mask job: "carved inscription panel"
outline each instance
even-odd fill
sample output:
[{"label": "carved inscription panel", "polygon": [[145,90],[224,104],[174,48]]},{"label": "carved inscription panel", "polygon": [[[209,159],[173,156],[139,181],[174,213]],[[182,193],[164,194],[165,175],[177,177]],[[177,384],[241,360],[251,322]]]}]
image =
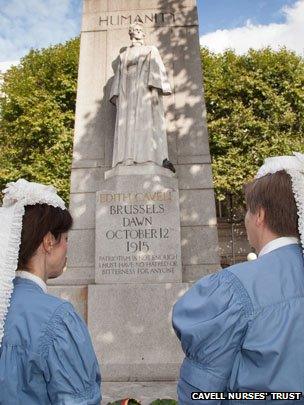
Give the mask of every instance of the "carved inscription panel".
[{"label": "carved inscription panel", "polygon": [[137,21],[143,23],[145,27],[179,26],[198,26],[198,22],[197,11],[195,7],[193,8],[184,8],[179,11],[157,10],[135,10],[127,12],[123,11],[113,12],[99,13],[85,14],[83,22],[82,31],[93,31],[128,28],[132,24]]},{"label": "carved inscription panel", "polygon": [[[96,208],[96,282],[106,283],[113,282],[127,283],[134,282],[174,282],[181,281],[180,225],[179,221],[178,188],[160,184],[153,184],[152,175],[150,181],[144,176],[137,176],[132,179],[132,184],[126,184],[121,188],[105,189],[97,193]],[[174,179],[170,179],[171,183],[178,182]]]}]

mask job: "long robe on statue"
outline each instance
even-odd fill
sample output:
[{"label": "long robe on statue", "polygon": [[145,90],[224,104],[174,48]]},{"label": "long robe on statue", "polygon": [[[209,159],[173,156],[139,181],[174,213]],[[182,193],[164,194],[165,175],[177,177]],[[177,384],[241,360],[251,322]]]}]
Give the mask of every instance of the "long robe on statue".
[{"label": "long robe on statue", "polygon": [[129,161],[138,163],[153,162],[162,165],[163,160],[168,158],[168,151],[165,118],[162,96],[171,94],[171,90],[164,65],[156,46],[130,46],[120,55],[118,68],[117,68],[111,90],[110,101],[116,104],[117,109],[112,166]]}]

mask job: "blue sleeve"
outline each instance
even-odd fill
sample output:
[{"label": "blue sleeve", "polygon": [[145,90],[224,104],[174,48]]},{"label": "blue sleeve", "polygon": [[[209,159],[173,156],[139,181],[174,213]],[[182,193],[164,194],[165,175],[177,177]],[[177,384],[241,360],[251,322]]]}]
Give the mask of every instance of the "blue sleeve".
[{"label": "blue sleeve", "polygon": [[61,305],[52,318],[48,325],[44,335],[43,343],[41,347],[42,355],[45,359],[45,376],[49,398],[51,403],[65,405],[95,405],[100,404],[101,398],[101,377],[98,363],[87,327],[84,322],[78,315],[71,304],[66,303]]},{"label": "blue sleeve", "polygon": [[[224,270],[204,278],[195,284],[175,305],[173,311],[173,326],[186,356],[181,367],[178,388],[179,402],[185,404],[191,403],[191,392],[195,391],[223,392],[227,391],[229,379],[235,358],[241,347],[242,341],[246,331],[249,318],[252,311],[252,306],[249,296],[238,278],[228,271]],[[194,402],[207,404],[207,400]],[[215,400],[209,403],[216,404]]]}]

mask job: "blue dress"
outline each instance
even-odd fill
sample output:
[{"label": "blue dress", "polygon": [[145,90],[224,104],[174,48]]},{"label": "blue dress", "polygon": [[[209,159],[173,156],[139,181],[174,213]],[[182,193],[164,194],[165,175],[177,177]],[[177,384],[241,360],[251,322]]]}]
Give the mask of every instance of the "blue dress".
[{"label": "blue dress", "polygon": [[[191,400],[191,392],[196,391],[221,392],[304,392],[304,265],[301,247],[295,243],[277,249],[260,257],[255,261],[238,264],[201,279],[175,304],[173,312],[173,326],[186,356],[181,367],[178,388],[179,404],[227,404],[227,401],[197,401]],[[303,404],[303,398],[299,401],[258,401],[256,403]],[[229,403],[243,403],[233,400]]]},{"label": "blue dress", "polygon": [[101,396],[100,385],[101,381],[99,368],[88,331],[84,322],[77,314],[71,304],[65,301],[44,293],[40,286],[33,281],[17,277],[14,281],[14,291],[12,295],[11,303],[5,325],[5,332],[0,351],[0,405],[45,405],[49,404],[72,405],[91,405],[100,404]]}]

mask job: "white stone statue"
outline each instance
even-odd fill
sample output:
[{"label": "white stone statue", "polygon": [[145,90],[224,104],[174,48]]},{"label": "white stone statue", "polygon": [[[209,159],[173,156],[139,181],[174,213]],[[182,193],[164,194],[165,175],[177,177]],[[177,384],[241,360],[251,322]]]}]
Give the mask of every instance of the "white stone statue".
[{"label": "white stone statue", "polygon": [[174,171],[174,167],[168,160],[168,151],[164,110],[162,96],[171,94],[171,90],[163,62],[157,48],[153,46],[144,46],[145,34],[141,23],[137,22],[128,28],[132,45],[120,54],[118,66],[111,89],[110,100],[117,107],[112,167],[119,165],[131,165],[139,163],[153,162],[161,166],[167,167]]}]

